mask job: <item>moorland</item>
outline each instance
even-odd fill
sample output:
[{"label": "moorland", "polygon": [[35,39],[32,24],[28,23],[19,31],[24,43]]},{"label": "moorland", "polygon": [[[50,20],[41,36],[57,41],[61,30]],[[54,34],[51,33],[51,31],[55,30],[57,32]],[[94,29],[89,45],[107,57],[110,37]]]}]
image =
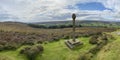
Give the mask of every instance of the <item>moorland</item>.
[{"label": "moorland", "polygon": [[[96,21],[80,21],[76,23],[76,30],[75,35],[76,39],[77,39],[84,43],[83,45],[79,46],[76,48],[71,50],[65,45],[64,40],[67,40],[72,38],[72,25],[70,21],[61,22],[56,22],[30,23],[12,22],[0,22],[0,60],[111,60],[116,59],[114,60],[119,60],[119,56],[116,55],[119,55],[119,34],[118,35],[119,29],[119,23],[117,22]],[[111,53],[114,52],[116,53]]]}]

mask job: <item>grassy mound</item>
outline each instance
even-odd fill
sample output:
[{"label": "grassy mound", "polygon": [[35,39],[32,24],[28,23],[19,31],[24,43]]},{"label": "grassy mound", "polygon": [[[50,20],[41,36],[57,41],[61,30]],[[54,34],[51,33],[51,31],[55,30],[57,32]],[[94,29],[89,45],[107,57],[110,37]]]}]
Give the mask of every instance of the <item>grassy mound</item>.
[{"label": "grassy mound", "polygon": [[99,52],[94,60],[119,60],[120,58],[120,35],[118,33],[120,32],[116,31],[118,32],[113,32],[112,34],[116,39],[112,42],[108,44]]}]

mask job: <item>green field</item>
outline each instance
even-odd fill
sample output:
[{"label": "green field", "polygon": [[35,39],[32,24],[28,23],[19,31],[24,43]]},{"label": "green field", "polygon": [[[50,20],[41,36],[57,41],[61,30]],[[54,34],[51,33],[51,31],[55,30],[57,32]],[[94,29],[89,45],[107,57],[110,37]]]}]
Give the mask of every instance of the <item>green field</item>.
[{"label": "green field", "polygon": [[[86,52],[91,48],[95,45],[93,45],[89,44],[89,38],[87,37],[82,37],[78,39],[84,43],[84,44],[85,45],[81,46],[80,47],[73,50],[71,50],[64,44],[64,40],[56,41],[58,42],[53,42],[45,44],[43,44],[44,48],[44,51],[41,57],[39,54],[36,59],[37,60],[77,60],[81,54],[85,53]],[[4,59],[9,60],[27,60],[27,59],[24,55],[20,55],[19,52],[20,49],[25,47],[21,47],[21,48],[15,51],[6,51],[0,52],[0,59],[2,60],[6,60]]]}]

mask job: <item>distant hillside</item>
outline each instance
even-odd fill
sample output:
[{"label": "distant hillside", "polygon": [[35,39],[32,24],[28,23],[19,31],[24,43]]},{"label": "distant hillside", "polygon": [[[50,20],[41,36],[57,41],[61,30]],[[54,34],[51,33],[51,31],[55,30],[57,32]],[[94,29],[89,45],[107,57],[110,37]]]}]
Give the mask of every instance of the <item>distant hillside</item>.
[{"label": "distant hillside", "polygon": [[[85,20],[79,21],[81,20],[78,21],[77,19],[76,24],[91,23],[114,23],[119,24],[120,22],[112,21],[93,21],[87,20],[83,21]],[[32,24],[48,24],[53,25],[56,24],[54,25],[59,24],[72,24],[72,21],[53,21],[49,22],[37,22]]]},{"label": "distant hillside", "polygon": [[11,31],[21,31],[28,30],[32,30],[33,28],[29,26],[25,23],[17,22],[0,22],[0,30]]},{"label": "distant hillside", "polygon": [[[120,28],[120,22],[110,21],[76,21],[76,26],[78,27],[82,27],[80,26],[85,27],[99,27],[112,28],[110,27],[115,28]],[[29,26],[36,28],[67,28],[72,27],[72,21],[53,21],[51,22],[40,22],[34,23],[30,23]]]},{"label": "distant hillside", "polygon": [[[51,29],[58,28],[71,28],[72,26],[72,21],[57,21],[47,22],[43,22],[29,23],[16,22],[12,22],[8,21],[10,22],[0,22],[0,26],[1,28],[0,29],[11,30],[9,31],[13,30],[17,30],[26,31],[24,29],[31,31],[32,30],[35,28],[48,28],[46,29],[53,28]],[[120,22],[108,21],[76,21],[76,26],[79,27],[97,27],[112,28],[120,28]]]}]

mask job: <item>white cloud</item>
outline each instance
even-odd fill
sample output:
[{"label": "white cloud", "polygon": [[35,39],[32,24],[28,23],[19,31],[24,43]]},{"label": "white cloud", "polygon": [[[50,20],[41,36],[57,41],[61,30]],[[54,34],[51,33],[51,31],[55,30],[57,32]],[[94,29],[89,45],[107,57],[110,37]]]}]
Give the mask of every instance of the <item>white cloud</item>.
[{"label": "white cloud", "polygon": [[120,11],[120,6],[119,8],[120,4],[120,0],[100,0],[101,3],[106,7],[114,10],[115,11]]},{"label": "white cloud", "polygon": [[[38,21],[42,22],[41,21],[59,20],[66,20],[71,19],[71,14],[73,13],[77,13],[78,17],[77,19],[79,20],[84,19],[88,19],[89,16],[89,19],[97,19],[102,18],[106,19],[110,20],[108,19],[114,19],[112,20],[116,19],[120,20],[120,6],[119,8],[120,4],[120,0],[0,0],[0,14],[7,14],[12,16],[13,18],[13,16],[19,20],[17,21],[25,21],[27,22]],[[98,2],[102,3],[105,7],[113,10],[114,11],[107,10],[101,11],[97,11],[97,10],[95,11],[83,10],[77,9],[79,8],[75,5],[78,4],[83,3],[87,3],[89,2]],[[69,6],[73,8],[71,9],[69,9]],[[12,17],[10,20],[14,20]]]}]

